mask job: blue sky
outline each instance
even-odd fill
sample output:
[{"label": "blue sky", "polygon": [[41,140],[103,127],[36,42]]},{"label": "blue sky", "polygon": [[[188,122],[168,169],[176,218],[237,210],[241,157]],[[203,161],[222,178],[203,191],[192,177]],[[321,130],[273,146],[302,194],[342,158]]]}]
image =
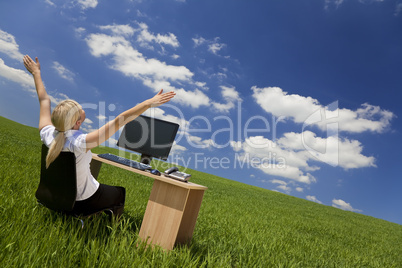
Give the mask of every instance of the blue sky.
[{"label": "blue sky", "polygon": [[[152,96],[161,88],[177,91],[176,98],[167,105],[148,111],[153,116],[180,123],[181,127],[169,161],[219,176],[335,207],[402,224],[401,141],[400,103],[402,84],[402,0],[240,1],[212,1],[168,0],[162,1],[60,0],[24,1],[17,0],[0,2],[0,115],[30,126],[38,126],[38,107],[32,78],[23,67],[22,55],[38,56],[42,67],[42,77],[54,104],[65,98],[75,99],[83,105],[88,116],[82,130],[90,131],[127,109]],[[112,146],[118,137],[117,133],[107,144]]]}]

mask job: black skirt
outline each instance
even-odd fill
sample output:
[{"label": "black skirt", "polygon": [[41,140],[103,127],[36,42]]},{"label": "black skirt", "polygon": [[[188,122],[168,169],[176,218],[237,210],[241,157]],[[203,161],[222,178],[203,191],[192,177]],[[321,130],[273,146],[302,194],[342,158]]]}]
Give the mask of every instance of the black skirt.
[{"label": "black skirt", "polygon": [[72,213],[78,215],[85,216],[90,215],[103,210],[108,209],[112,210],[115,216],[120,216],[124,210],[125,198],[125,188],[118,186],[109,186],[101,183],[98,189],[90,198],[80,201],[76,201]]}]

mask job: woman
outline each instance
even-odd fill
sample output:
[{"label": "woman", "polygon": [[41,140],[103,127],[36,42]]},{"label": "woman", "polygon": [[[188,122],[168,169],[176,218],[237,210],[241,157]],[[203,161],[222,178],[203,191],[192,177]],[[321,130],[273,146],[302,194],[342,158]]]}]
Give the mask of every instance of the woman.
[{"label": "woman", "polygon": [[175,96],[174,92],[163,93],[163,89],[152,98],[147,100],[124,112],[100,128],[88,134],[84,134],[79,130],[81,125],[85,119],[85,112],[79,104],[72,100],[66,100],[59,103],[51,114],[51,102],[42,81],[39,61],[37,57],[34,62],[27,54],[23,59],[24,64],[26,68],[33,76],[36,89],[40,105],[39,129],[42,142],[50,148],[46,160],[47,168],[57,157],[61,151],[69,151],[74,153],[76,157],[77,183],[77,192],[76,201],[73,209],[73,213],[81,215],[88,215],[106,208],[112,208],[115,215],[120,216],[123,211],[125,199],[125,190],[123,187],[111,186],[100,184],[92,175],[89,167],[92,157],[91,149],[96,147],[104,142],[108,139],[123,126],[137,117],[151,107],[156,107],[169,101]]}]

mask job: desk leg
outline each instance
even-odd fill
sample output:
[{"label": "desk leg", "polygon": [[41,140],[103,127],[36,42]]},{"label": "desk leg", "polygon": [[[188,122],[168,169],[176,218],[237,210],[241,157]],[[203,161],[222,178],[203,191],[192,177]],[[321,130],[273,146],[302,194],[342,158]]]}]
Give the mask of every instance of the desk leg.
[{"label": "desk leg", "polygon": [[182,244],[189,243],[191,240],[196,223],[198,215],[201,205],[204,193],[204,190],[197,190],[191,189],[193,190],[189,190],[187,200],[179,230],[179,232],[176,240],[176,244]]},{"label": "desk leg", "polygon": [[159,245],[164,248],[169,250],[173,248],[176,243],[184,243],[190,241],[192,236],[202,199],[203,191],[198,190],[192,194],[192,190],[183,188],[160,181],[155,179],[139,234],[141,239],[145,240],[149,243]]}]

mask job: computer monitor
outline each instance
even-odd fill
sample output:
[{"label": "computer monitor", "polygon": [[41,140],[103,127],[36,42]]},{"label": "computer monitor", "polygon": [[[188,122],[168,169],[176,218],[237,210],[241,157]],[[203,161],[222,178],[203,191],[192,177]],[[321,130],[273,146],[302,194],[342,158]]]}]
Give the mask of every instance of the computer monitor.
[{"label": "computer monitor", "polygon": [[166,161],[168,157],[179,127],[179,125],[175,123],[162,120],[141,115],[134,120],[125,125],[116,145],[118,146],[141,154],[141,163],[149,164],[152,158],[158,158]]}]

